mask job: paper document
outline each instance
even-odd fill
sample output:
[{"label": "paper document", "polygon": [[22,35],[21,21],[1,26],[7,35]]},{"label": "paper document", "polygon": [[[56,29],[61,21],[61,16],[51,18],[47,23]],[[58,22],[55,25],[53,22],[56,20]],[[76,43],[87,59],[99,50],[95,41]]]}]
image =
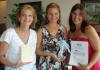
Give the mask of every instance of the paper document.
[{"label": "paper document", "polygon": [[73,65],[78,66],[79,64],[78,63],[86,65],[87,63],[88,65],[88,42],[80,41],[71,41],[71,54],[70,58],[69,65]]},{"label": "paper document", "polygon": [[22,46],[21,47],[21,58],[22,62],[33,62],[33,49],[32,45],[24,45]]}]

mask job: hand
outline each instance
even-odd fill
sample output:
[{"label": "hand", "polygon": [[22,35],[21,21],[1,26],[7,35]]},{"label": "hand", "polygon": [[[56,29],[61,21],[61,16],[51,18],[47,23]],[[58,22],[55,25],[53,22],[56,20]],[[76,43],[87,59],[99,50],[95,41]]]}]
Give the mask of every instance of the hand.
[{"label": "hand", "polygon": [[66,56],[63,55],[60,59],[63,61],[66,59]]},{"label": "hand", "polygon": [[63,52],[67,51],[66,50],[66,48],[64,46]]},{"label": "hand", "polygon": [[64,55],[62,58],[58,58],[58,56],[57,55],[52,53],[52,57],[59,62],[60,62],[64,61],[65,57]]},{"label": "hand", "polygon": [[89,65],[84,65],[79,63],[80,66],[76,67],[80,70],[89,70],[91,69],[87,66]]},{"label": "hand", "polygon": [[21,57],[18,62],[12,67],[17,68],[18,68],[26,64],[29,64],[33,62],[22,62],[21,59]]}]

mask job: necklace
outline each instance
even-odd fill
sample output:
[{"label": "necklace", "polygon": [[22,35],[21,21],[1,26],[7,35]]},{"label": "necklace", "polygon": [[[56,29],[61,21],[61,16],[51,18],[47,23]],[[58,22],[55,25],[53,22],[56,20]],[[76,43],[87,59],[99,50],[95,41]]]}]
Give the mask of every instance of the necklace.
[{"label": "necklace", "polygon": [[28,41],[29,35],[29,30],[24,31],[22,32],[19,27],[18,29],[18,33],[21,40],[25,43],[29,42]]},{"label": "necklace", "polygon": [[23,35],[27,35],[29,32],[29,30],[23,31],[22,32],[18,26],[18,33]]}]

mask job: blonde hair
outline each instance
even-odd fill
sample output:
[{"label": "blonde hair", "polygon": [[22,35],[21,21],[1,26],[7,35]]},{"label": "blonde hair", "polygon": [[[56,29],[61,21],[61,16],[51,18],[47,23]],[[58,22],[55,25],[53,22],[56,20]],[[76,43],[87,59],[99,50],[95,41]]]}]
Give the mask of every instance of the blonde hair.
[{"label": "blonde hair", "polygon": [[20,17],[22,13],[26,10],[28,10],[32,11],[33,19],[33,21],[30,27],[34,28],[35,26],[35,24],[37,20],[37,15],[35,10],[32,6],[25,4],[27,5],[24,5],[17,11],[16,16],[16,26],[19,27],[20,25],[19,17]]},{"label": "blonde hair", "polygon": [[59,11],[59,15],[60,15],[58,20],[57,23],[60,24],[60,20],[61,16],[60,13],[61,13],[59,5],[56,3],[53,2],[49,4],[46,9],[46,13],[45,20],[45,24],[48,24],[48,20],[47,15],[49,9],[51,8],[55,8]]}]

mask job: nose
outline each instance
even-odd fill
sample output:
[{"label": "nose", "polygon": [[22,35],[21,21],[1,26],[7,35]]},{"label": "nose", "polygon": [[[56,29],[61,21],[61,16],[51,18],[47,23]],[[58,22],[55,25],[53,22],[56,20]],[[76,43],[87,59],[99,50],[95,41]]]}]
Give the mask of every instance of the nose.
[{"label": "nose", "polygon": [[24,17],[27,19],[30,17],[27,15]]},{"label": "nose", "polygon": [[56,17],[54,16],[56,15],[52,14],[52,18]]},{"label": "nose", "polygon": [[76,14],[75,17],[76,18],[78,18],[80,16]]}]

